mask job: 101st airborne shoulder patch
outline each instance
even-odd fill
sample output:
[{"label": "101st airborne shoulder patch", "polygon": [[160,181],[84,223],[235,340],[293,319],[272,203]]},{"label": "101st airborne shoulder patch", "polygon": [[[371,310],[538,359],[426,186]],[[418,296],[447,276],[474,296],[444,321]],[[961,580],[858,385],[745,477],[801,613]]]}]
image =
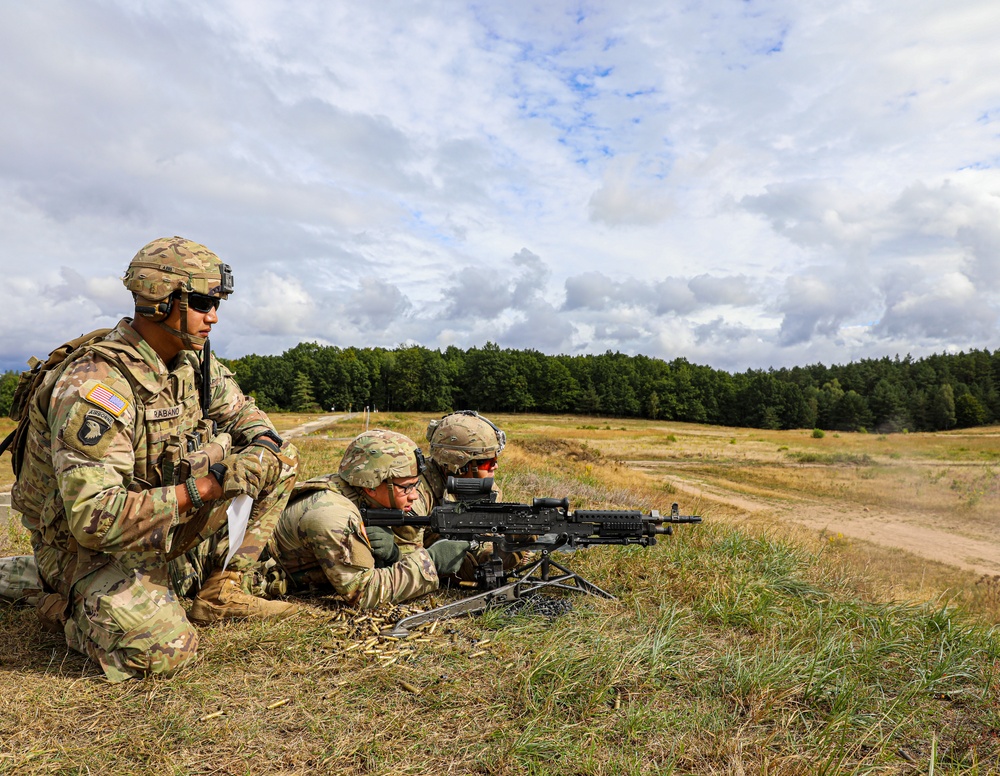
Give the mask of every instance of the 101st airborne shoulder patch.
[{"label": "101st airborne shoulder patch", "polygon": [[85,414],[80,428],[77,432],[77,440],[86,447],[96,446],[111,428],[114,422],[114,417],[101,409],[90,409]]},{"label": "101st airborne shoulder patch", "polygon": [[104,456],[116,434],[111,432],[116,423],[122,423],[122,415],[131,407],[131,401],[116,390],[103,382],[88,381],[80,387],[80,396],[86,401],[77,404],[70,413],[61,435],[63,442],[94,459],[99,459]]},{"label": "101st airborne shoulder patch", "polygon": [[79,402],[73,409],[61,434],[64,443],[94,459],[100,459],[105,455],[116,434],[111,432],[118,419],[104,410]]}]

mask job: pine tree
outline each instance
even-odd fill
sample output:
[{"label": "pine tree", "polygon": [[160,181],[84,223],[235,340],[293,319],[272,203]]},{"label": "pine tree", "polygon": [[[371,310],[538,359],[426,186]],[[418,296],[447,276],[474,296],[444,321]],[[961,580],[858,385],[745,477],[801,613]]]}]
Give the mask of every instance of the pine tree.
[{"label": "pine tree", "polygon": [[292,407],[294,411],[301,412],[318,412],[322,411],[314,397],[312,383],[308,375],[303,372],[296,373],[292,399]]}]

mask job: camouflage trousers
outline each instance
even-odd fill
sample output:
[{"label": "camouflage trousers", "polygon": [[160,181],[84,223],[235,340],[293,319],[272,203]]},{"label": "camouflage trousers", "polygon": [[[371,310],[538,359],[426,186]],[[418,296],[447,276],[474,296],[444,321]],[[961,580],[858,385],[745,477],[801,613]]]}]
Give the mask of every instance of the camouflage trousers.
[{"label": "camouflage trousers", "polygon": [[69,618],[65,625],[65,636],[69,647],[88,656],[101,666],[107,678],[113,683],[149,675],[170,675],[195,660],[198,643],[198,634],[169,586],[165,566],[148,572],[126,567],[115,560],[80,580],[73,588]]},{"label": "camouflage trousers", "polygon": [[35,559],[33,554],[0,558],[0,600],[12,603],[21,603],[32,606],[36,605],[44,594]]},{"label": "camouflage trousers", "polygon": [[[248,577],[259,570],[259,560],[277,526],[295,483],[295,470],[283,465],[281,477],[273,491],[254,502],[244,539],[225,568],[229,570],[241,572]],[[230,550],[229,527],[225,526],[184,554],[170,561],[168,569],[172,589],[181,597],[194,597],[203,583],[213,572],[222,570],[225,559]],[[289,445],[283,452],[295,455],[295,449]],[[246,592],[253,592],[250,586],[245,585]]]},{"label": "camouflage trousers", "polygon": [[[220,570],[229,548],[228,529],[224,527],[187,553],[166,564],[140,567],[128,566],[119,558],[77,581],[72,590],[68,619],[64,627],[67,646],[88,656],[100,665],[111,683],[152,675],[170,676],[196,658],[198,635],[177,595],[194,594],[211,572]],[[253,570],[279,519],[295,481],[295,468],[284,466],[278,484],[254,503],[244,539],[226,568],[242,572]],[[205,507],[214,510],[226,510],[228,501]]]}]

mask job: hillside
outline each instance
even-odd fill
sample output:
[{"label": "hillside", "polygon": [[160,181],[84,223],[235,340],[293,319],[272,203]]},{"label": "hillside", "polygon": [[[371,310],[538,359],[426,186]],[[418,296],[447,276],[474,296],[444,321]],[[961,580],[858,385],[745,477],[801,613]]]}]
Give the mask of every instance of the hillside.
[{"label": "hillside", "polygon": [[[499,472],[507,499],[569,495],[573,507],[668,509],[672,501],[705,519],[650,548],[596,548],[566,556],[566,564],[616,595],[617,601],[575,595],[560,616],[498,612],[425,627],[406,642],[378,640],[372,620],[321,597],[305,599],[302,614],[276,625],[226,625],[202,630],[201,660],[175,680],[106,685],[93,665],[37,629],[32,612],[0,605],[0,773],[465,773],[504,774],[779,773],[1000,773],[1000,615],[999,541],[989,527],[998,502],[991,435],[845,435],[815,439],[807,432],[778,432],[556,416],[497,416],[512,440]],[[354,416],[298,440],[305,477],[333,469],[346,441],[362,429]],[[421,440],[428,415],[379,415],[375,421]],[[0,525],[0,555],[28,551],[22,529]],[[414,603],[422,608],[456,596],[447,591]],[[282,429],[298,426],[310,418],[278,415]],[[922,530],[935,532],[933,542],[914,542]]]}]

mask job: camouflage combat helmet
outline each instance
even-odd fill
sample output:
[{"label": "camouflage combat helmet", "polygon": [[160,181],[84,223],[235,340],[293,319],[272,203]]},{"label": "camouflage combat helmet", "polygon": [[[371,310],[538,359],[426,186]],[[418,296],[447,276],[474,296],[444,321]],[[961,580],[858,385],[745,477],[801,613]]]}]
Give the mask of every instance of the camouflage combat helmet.
[{"label": "camouflage combat helmet", "polygon": [[386,480],[418,476],[424,469],[424,459],[419,447],[405,435],[387,430],[376,429],[362,433],[349,443],[339,467],[339,475],[352,486],[375,489]]},{"label": "camouflage combat helmet", "polygon": [[463,410],[445,416],[438,420],[433,420],[428,424],[426,436],[430,444],[430,458],[450,473],[456,474],[471,461],[476,460],[488,459],[498,456],[506,444],[506,434],[493,423],[472,410]]},{"label": "camouflage combat helmet", "polygon": [[[233,277],[230,265],[222,262],[217,255],[202,245],[178,236],[156,239],[142,248],[131,261],[123,277],[123,283],[135,296],[137,313],[157,323],[184,342],[187,347],[204,345],[204,338],[187,333],[188,294],[193,293],[226,299],[233,291]],[[181,331],[165,326],[162,322],[170,313],[175,295],[179,302],[181,313]]]}]

